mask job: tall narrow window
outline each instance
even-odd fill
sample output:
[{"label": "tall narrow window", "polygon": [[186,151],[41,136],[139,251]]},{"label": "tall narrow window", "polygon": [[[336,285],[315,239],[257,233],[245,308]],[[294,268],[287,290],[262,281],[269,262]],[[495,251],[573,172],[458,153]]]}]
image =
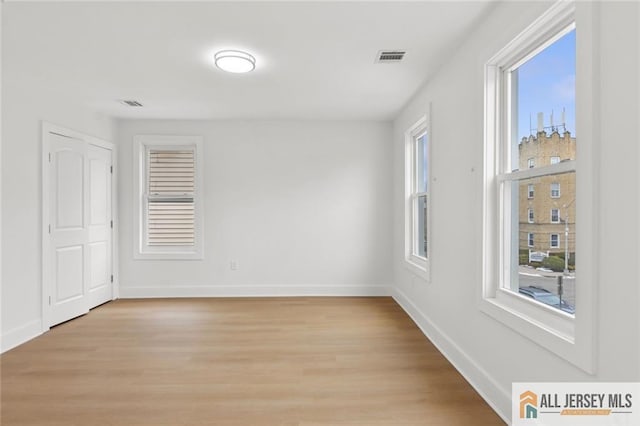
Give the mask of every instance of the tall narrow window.
[{"label": "tall narrow window", "polygon": [[138,258],[161,258],[198,259],[202,257],[203,238],[202,227],[202,174],[200,157],[203,152],[200,137],[158,136],[136,136],[139,171],[140,187],[138,215],[139,231]]},{"label": "tall narrow window", "polygon": [[[579,206],[592,205],[594,199],[591,192],[594,137],[589,115],[576,111],[576,96],[580,95],[585,106],[592,102],[592,42],[588,36],[581,36],[581,55],[576,55],[576,35],[589,33],[589,19],[583,19],[587,29],[582,34],[575,24],[575,2],[555,2],[552,6],[487,61],[485,72],[485,166],[483,256],[483,283],[480,307],[484,312],[556,354],[589,371],[593,369],[593,325],[589,319],[593,314],[593,274],[581,274],[575,259],[583,261],[587,271],[592,272],[593,252],[586,244],[594,242],[590,235],[576,235],[576,213],[580,218]],[[543,300],[532,297],[529,290],[534,286],[543,289],[553,297]],[[554,272],[538,276],[532,276],[530,267],[543,267]],[[529,223],[529,209],[540,212],[558,211],[536,217],[536,223]],[[593,215],[586,211],[582,230],[594,226]],[[543,190],[533,199],[529,198],[531,185]],[[577,171],[576,152],[582,145],[580,169]],[[581,77],[576,85],[576,60],[582,61],[579,71]],[[576,259],[577,248],[583,251]]]},{"label": "tall narrow window", "polygon": [[[522,245],[521,233],[528,232],[550,235],[550,247],[559,249],[559,232],[562,224],[552,229],[552,223],[558,223],[559,208],[552,210],[550,221],[540,220],[534,224],[533,212],[537,209],[543,212],[549,204],[549,199],[529,200],[529,187],[535,183],[547,184],[556,205],[571,210],[569,216],[574,220],[575,180],[575,162],[576,144],[574,119],[575,101],[568,96],[560,101],[554,93],[561,84],[569,94],[574,92],[575,60],[575,28],[571,25],[562,30],[539,48],[504,68],[504,78],[505,90],[511,95],[504,113],[510,130],[500,147],[504,154],[500,177],[503,197],[501,201],[503,222],[502,226],[504,238],[501,242],[503,261],[505,266],[501,282],[502,287],[518,293],[520,288],[534,284],[543,287],[554,294],[558,291],[555,279],[542,277],[533,283],[528,275],[521,273],[520,267],[531,263],[523,254],[531,247]],[[544,263],[558,272],[564,272],[564,259],[551,253]],[[555,152],[560,152],[568,161],[551,163],[548,158],[558,157]],[[569,226],[570,240],[574,240],[575,230],[572,222]],[[567,285],[572,285],[576,282],[571,275],[566,281]],[[549,248],[542,245],[534,248],[541,252]],[[566,303],[575,304],[574,299],[567,299]],[[575,247],[571,246],[569,255],[574,253]],[[535,116],[536,127],[531,126]],[[561,193],[561,185],[567,189]],[[524,222],[522,216],[528,218]]]},{"label": "tall narrow window", "polygon": [[429,147],[430,143],[426,119],[425,117],[409,129],[406,134],[406,168],[407,172],[406,183],[407,202],[406,211],[406,260],[410,267],[426,278],[428,271],[428,261],[430,253],[430,242],[429,215],[431,202],[429,189]]},{"label": "tall narrow window", "polygon": [[532,184],[528,184],[527,188],[527,198],[529,199],[533,199],[534,197],[534,185]]}]

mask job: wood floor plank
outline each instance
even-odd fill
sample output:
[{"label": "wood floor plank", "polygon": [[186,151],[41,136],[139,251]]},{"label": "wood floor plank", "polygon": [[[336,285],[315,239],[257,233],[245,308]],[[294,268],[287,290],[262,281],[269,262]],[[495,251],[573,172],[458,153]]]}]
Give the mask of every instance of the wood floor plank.
[{"label": "wood floor plank", "polygon": [[293,425],[297,426],[462,425],[504,425],[501,420],[419,330],[392,298],[312,298],[257,298],[120,300],[103,305],[85,316],[56,327],[49,332],[1,356],[1,425],[6,426],[58,425],[109,426]]}]

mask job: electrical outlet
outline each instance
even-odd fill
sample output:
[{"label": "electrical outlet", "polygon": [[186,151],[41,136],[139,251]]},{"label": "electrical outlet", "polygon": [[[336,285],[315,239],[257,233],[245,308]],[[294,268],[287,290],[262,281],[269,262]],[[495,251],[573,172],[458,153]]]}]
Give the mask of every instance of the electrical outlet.
[{"label": "electrical outlet", "polygon": [[233,260],[231,260],[230,263],[230,268],[233,272],[234,271],[238,269],[238,265],[237,261]]}]

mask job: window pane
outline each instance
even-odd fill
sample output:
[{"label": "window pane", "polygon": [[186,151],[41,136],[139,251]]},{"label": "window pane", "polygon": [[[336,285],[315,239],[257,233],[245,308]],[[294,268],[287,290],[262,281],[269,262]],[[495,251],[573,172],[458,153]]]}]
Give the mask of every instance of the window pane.
[{"label": "window pane", "polygon": [[428,147],[427,134],[425,133],[416,139],[416,192],[427,192],[428,178]]},{"label": "window pane", "polygon": [[195,175],[194,150],[173,150],[151,149],[148,152],[148,188],[149,194],[193,194],[194,190],[194,177]]},{"label": "window pane", "polygon": [[147,182],[148,186],[147,205],[147,239],[146,244],[150,246],[193,246],[195,242],[195,209],[193,196],[195,185],[195,158],[194,151],[187,149],[183,150],[163,149],[148,149],[148,168]]},{"label": "window pane", "polygon": [[512,149],[510,170],[544,167],[569,159],[575,159],[575,90],[576,56],[575,30],[572,30],[531,58],[511,71],[510,75],[512,99],[511,112],[512,116],[511,127]]},{"label": "window pane", "polygon": [[[511,234],[510,267],[509,288],[543,303],[549,304],[568,313],[575,313],[575,274],[576,262],[575,245],[576,241],[575,230],[576,217],[575,202],[575,171],[563,174],[527,179],[506,184],[507,189],[511,188],[511,205],[507,207],[512,217],[517,215],[517,220],[512,220],[508,230]],[[527,198],[529,185],[542,185],[548,187],[554,182],[559,183],[563,189],[558,198],[552,198],[550,194],[545,197]],[[561,305],[558,284],[559,276],[562,280],[562,303]],[[530,223],[530,215],[533,210],[536,219],[535,223]],[[517,206],[516,212],[513,206]]]},{"label": "window pane", "polygon": [[415,227],[416,231],[415,239],[416,245],[415,250],[415,254],[421,257],[427,258],[427,196],[423,195],[418,197],[415,204],[417,210],[415,215],[417,223]]}]

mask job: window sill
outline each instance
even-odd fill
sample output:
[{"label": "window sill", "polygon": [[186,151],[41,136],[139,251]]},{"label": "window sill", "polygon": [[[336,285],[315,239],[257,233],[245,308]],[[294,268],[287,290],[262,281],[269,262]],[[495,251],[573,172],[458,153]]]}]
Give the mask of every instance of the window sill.
[{"label": "window sill", "polygon": [[405,267],[412,273],[427,282],[430,282],[430,274],[429,261],[427,260],[416,258],[405,258]]},{"label": "window sill", "polygon": [[501,289],[497,291],[495,297],[485,297],[481,299],[479,307],[481,311],[530,340],[589,373],[593,372],[591,351],[581,349],[581,345],[576,343],[576,321],[573,316],[548,306],[529,300],[524,297],[510,291]]}]

